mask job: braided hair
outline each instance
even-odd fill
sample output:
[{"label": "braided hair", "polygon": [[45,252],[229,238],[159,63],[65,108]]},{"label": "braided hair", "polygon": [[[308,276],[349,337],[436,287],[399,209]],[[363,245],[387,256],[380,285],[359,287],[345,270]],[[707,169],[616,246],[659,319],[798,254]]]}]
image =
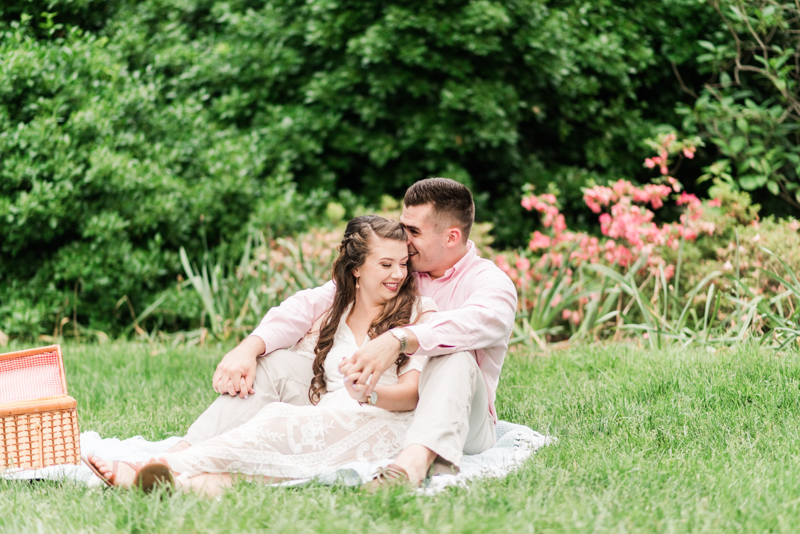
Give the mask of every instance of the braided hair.
[{"label": "braided hair", "polygon": [[[358,216],[348,222],[341,244],[337,248],[339,255],[333,263],[332,272],[336,288],[333,305],[324,317],[315,351],[316,356],[312,367],[314,374],[309,391],[309,400],[316,405],[326,391],[324,364],[327,355],[331,349],[343,314],[356,298],[356,282],[353,271],[363,265],[370,251],[378,239],[387,239],[406,242],[406,231],[400,223],[374,215]],[[397,296],[385,302],[382,312],[373,320],[368,332],[369,337],[373,339],[392,328],[410,325],[412,312],[418,296],[415,278],[410,268],[406,277],[399,287]],[[396,362],[398,370],[408,361],[408,356],[400,354]]]}]

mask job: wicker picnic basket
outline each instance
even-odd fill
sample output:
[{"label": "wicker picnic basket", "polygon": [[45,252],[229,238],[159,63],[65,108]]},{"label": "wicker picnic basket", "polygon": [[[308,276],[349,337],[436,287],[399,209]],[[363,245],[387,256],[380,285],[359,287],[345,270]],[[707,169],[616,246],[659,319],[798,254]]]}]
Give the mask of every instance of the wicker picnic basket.
[{"label": "wicker picnic basket", "polygon": [[9,353],[0,355],[0,471],[10,468],[41,468],[53,465],[80,463],[80,439],[77,417],[77,404],[75,399],[67,395],[67,389],[61,349],[58,344],[46,347]]}]

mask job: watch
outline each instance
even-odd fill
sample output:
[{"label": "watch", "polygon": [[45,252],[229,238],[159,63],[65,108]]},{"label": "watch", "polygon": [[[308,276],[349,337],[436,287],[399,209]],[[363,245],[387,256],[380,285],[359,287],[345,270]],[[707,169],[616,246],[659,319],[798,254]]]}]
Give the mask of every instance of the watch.
[{"label": "watch", "polygon": [[408,339],[407,334],[405,330],[401,328],[395,328],[390,330],[389,329],[389,333],[399,341],[400,341],[400,353],[405,353],[407,345],[407,341]]},{"label": "watch", "polygon": [[368,405],[375,406],[378,400],[378,396],[377,392],[373,390],[373,391],[370,395],[365,401],[358,401],[360,406],[361,405],[368,404]]}]

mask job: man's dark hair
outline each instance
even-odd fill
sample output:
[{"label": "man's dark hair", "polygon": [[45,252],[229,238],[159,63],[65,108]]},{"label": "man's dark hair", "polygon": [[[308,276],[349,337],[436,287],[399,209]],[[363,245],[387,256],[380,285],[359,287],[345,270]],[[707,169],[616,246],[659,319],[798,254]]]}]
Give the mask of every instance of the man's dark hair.
[{"label": "man's dark hair", "polygon": [[408,207],[432,204],[434,217],[445,219],[447,225],[459,227],[462,231],[464,242],[469,237],[475,214],[475,209],[472,195],[468,188],[452,179],[438,177],[421,180],[412,185],[406,192],[404,198],[404,205]]}]

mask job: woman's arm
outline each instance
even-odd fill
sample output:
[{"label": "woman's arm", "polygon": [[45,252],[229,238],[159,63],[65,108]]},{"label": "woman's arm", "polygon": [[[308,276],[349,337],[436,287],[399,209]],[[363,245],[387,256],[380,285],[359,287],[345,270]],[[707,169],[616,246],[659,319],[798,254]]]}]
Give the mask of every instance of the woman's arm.
[{"label": "woman's arm", "polygon": [[[409,411],[415,409],[418,401],[418,387],[420,371],[414,370],[410,370],[399,376],[397,385],[379,385],[374,388],[378,396],[376,406],[389,411]],[[366,397],[364,394],[367,387],[360,385],[351,383],[345,377],[345,387],[351,397],[360,402],[366,402]]]}]

